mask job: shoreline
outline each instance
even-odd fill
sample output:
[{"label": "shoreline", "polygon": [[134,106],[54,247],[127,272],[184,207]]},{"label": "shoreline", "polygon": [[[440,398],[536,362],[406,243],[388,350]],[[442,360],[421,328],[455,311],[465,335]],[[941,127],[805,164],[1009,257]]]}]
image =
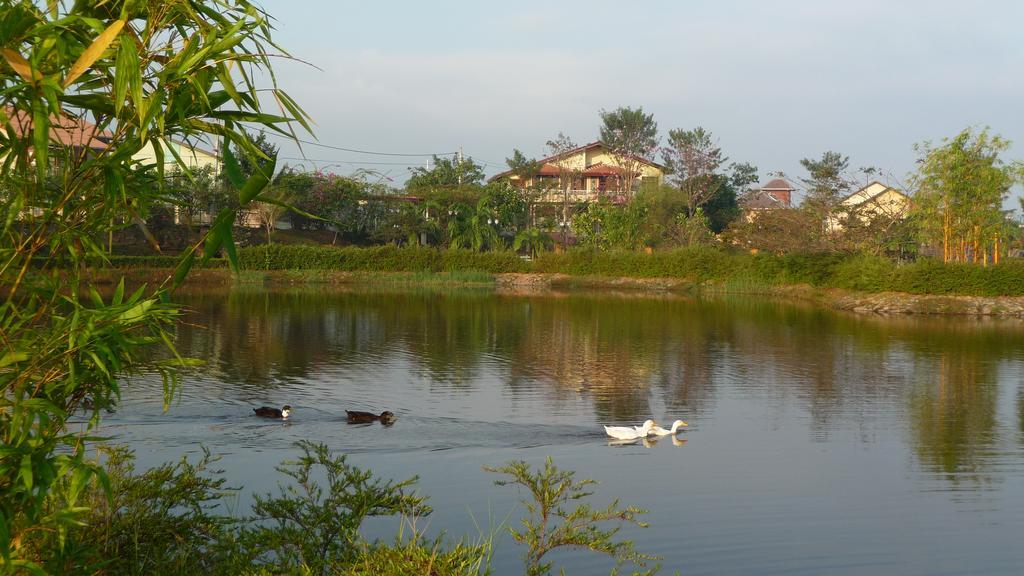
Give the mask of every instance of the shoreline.
[{"label": "shoreline", "polygon": [[[1024,318],[1024,297],[1014,296],[991,297],[948,295],[925,295],[893,292],[865,293],[833,288],[818,288],[808,285],[734,285],[711,283],[698,284],[684,279],[580,276],[556,273],[464,273],[365,272],[301,270],[243,271],[238,280],[232,277],[230,271],[222,269],[194,269],[182,289],[186,291],[244,285],[278,288],[328,284],[346,288],[356,285],[390,287],[462,288],[487,290],[506,295],[530,295],[559,294],[600,290],[628,296],[670,295],[692,297],[707,295],[751,296],[760,298],[797,300],[832,310],[877,315],[977,316],[1007,318]],[[113,284],[122,276],[131,284],[158,283],[174,271],[160,268],[137,268],[133,269],[100,269],[91,271],[88,277],[98,284]]]}]

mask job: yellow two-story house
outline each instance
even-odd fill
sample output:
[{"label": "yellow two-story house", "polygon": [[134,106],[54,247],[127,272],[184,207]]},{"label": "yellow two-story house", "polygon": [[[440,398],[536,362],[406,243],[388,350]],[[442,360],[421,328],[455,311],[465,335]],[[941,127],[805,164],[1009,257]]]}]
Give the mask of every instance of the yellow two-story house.
[{"label": "yellow two-story house", "polygon": [[[538,161],[539,167],[534,174],[524,176],[510,170],[493,176],[489,181],[506,180],[520,188],[536,191],[534,201],[540,203],[555,203],[567,200],[576,203],[584,203],[601,201],[624,202],[644,183],[660,184],[664,181],[665,167],[649,160],[638,157],[622,158],[610,151],[600,142],[593,142],[564,153],[548,157]],[[627,178],[627,171],[633,171],[632,178]]]}]

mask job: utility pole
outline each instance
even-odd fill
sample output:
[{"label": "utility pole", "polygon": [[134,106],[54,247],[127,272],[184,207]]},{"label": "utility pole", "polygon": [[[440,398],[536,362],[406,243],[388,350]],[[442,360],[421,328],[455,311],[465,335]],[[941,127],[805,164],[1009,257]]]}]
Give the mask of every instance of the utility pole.
[{"label": "utility pole", "polygon": [[457,156],[457,165],[458,185],[461,187],[463,180],[462,174],[463,170],[463,148],[460,144],[459,150]]}]

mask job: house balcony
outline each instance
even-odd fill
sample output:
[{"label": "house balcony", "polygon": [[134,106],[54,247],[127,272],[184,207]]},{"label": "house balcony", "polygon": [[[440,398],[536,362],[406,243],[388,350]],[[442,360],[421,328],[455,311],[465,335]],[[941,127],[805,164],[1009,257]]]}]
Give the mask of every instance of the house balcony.
[{"label": "house balcony", "polygon": [[621,203],[625,201],[626,196],[623,192],[616,190],[578,189],[561,190],[553,189],[547,189],[549,190],[539,191],[534,198],[534,202],[545,203],[561,203],[566,200],[571,203],[588,203],[597,202],[601,200],[614,203]]}]

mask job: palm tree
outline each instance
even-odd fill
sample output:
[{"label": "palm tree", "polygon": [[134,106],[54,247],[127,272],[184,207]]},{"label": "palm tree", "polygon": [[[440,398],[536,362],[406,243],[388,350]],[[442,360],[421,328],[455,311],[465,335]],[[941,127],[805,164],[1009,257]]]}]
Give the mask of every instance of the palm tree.
[{"label": "palm tree", "polygon": [[454,248],[468,248],[477,252],[501,247],[502,240],[495,226],[499,225],[496,213],[488,206],[486,197],[481,199],[473,206],[463,203],[457,203],[451,206],[452,213],[448,223],[448,231],[449,247]]},{"label": "palm tree", "polygon": [[525,248],[527,252],[532,258],[536,258],[542,251],[549,250],[553,247],[554,241],[548,233],[536,227],[529,227],[518,233],[515,237],[513,246],[513,250],[518,252],[520,249]]}]

